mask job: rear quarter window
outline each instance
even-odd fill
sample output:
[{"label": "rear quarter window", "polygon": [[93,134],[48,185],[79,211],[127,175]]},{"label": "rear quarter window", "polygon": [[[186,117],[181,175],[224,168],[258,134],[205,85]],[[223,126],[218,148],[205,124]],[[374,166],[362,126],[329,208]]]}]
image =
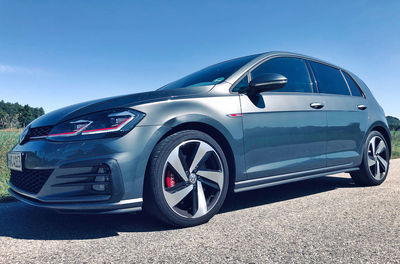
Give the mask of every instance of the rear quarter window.
[{"label": "rear quarter window", "polygon": [[358,96],[362,97],[363,95],[359,87],[358,86],[354,81],[346,72],[342,71],[343,75],[344,75],[348,85],[350,89],[353,96]]}]

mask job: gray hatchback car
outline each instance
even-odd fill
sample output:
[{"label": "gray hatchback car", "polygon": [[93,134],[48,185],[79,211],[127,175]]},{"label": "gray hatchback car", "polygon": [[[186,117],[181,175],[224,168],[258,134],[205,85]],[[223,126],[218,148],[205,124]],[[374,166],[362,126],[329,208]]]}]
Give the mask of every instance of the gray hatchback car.
[{"label": "gray hatchback car", "polygon": [[206,222],[220,209],[229,190],[239,192],[342,172],[349,172],[356,183],[362,185],[380,185],[387,176],[391,151],[391,139],[384,112],[363,81],[350,72],[334,65],[311,57],[285,52],[270,52],[234,59],[213,65],[166,85],[155,91],[101,99],[69,106],[49,113],[35,120],[24,129],[19,142],[7,155],[8,166],[11,170],[9,191],[15,197],[29,204],[54,209],[63,212],[118,213],[137,211],[143,208],[168,224],[179,226],[192,226]]}]

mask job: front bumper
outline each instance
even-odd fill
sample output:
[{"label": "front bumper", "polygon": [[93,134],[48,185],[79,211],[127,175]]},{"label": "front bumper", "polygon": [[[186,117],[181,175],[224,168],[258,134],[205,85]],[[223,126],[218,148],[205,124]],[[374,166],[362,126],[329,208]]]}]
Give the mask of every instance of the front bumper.
[{"label": "front bumper", "polygon": [[[44,140],[33,140],[21,145],[16,145],[12,151],[23,153],[23,173],[12,172],[9,192],[16,198],[31,205],[53,209],[64,212],[81,213],[117,213],[141,210],[142,202],[144,177],[148,159],[153,148],[167,128],[160,126],[138,126],[125,136],[118,138],[113,138],[68,142],[55,142]],[[49,175],[41,175],[42,171]],[[43,182],[37,187],[39,181]]]},{"label": "front bumper", "polygon": [[9,190],[10,194],[19,200],[33,206],[41,207],[50,209],[54,209],[60,212],[65,213],[94,213],[98,214],[121,213],[141,211],[142,207],[143,199],[139,198],[127,200],[122,200],[118,202],[110,203],[89,203],[85,204],[79,203],[52,203],[40,201],[36,199],[31,198],[20,193],[11,188]]}]

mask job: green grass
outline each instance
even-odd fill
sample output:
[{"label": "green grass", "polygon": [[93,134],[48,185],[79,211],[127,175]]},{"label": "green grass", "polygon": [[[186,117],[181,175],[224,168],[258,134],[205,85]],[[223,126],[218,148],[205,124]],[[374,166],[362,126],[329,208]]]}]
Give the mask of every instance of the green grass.
[{"label": "green grass", "polygon": [[400,158],[400,131],[391,131],[392,141],[392,157],[393,159],[398,158]]},{"label": "green grass", "polygon": [[19,135],[21,131],[22,130],[14,129],[6,129],[4,130],[0,130],[0,201],[2,201],[6,200],[10,198],[8,191],[9,171],[6,165],[6,153],[17,143]]},{"label": "green grass", "polygon": [[[0,130],[0,201],[2,201],[10,199],[8,192],[9,171],[6,165],[6,153],[17,143],[19,135],[21,132],[21,130],[15,129],[8,129],[4,130]],[[400,131],[394,132],[396,131],[391,131],[392,137],[392,158],[400,158]]]}]

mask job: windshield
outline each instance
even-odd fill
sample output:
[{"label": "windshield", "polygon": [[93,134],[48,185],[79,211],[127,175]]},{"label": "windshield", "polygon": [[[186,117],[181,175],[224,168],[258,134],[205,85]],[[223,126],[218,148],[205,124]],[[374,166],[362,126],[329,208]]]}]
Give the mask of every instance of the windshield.
[{"label": "windshield", "polygon": [[176,81],[170,83],[160,88],[159,90],[167,90],[179,88],[199,86],[210,85],[214,85],[222,82],[243,66],[250,61],[260,55],[258,54],[256,55],[246,56],[219,63],[205,68],[201,70],[188,75]]}]

